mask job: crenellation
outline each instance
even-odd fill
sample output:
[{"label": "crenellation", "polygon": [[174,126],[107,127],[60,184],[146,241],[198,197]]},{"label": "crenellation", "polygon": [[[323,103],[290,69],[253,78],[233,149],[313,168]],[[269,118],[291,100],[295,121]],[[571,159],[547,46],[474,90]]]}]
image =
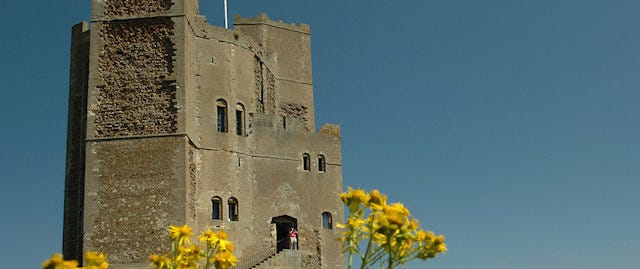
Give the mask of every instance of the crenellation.
[{"label": "crenellation", "polygon": [[310,35],[310,26],[307,24],[301,24],[303,23],[297,25],[293,23],[289,24],[285,23],[281,20],[277,21],[272,20],[268,17],[266,13],[260,13],[258,16],[250,18],[244,18],[239,15],[234,15],[234,25],[250,25],[263,24],[288,30],[298,32],[304,34]]},{"label": "crenellation", "polygon": [[105,15],[114,17],[121,16],[144,15],[151,15],[160,14],[168,12],[173,4],[171,0],[106,0],[105,9]]},{"label": "crenellation", "polygon": [[333,136],[339,140],[341,137],[340,126],[335,124],[324,123],[318,131],[318,133],[324,134],[328,134]]}]

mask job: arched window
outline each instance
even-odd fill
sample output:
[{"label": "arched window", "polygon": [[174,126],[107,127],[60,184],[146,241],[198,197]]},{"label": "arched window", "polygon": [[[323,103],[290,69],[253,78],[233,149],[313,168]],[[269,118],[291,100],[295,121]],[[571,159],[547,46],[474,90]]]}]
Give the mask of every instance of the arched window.
[{"label": "arched window", "polygon": [[222,198],[218,196],[214,196],[211,200],[212,204],[212,219],[217,220],[221,220],[222,218]]},{"label": "arched window", "polygon": [[333,228],[332,219],[331,213],[327,212],[323,212],[322,215],[322,221],[323,229],[331,229]]},{"label": "arched window", "polygon": [[227,132],[227,121],[228,117],[227,112],[227,103],[226,101],[222,99],[218,99],[216,102],[217,122],[217,131],[220,132]]},{"label": "arched window", "polygon": [[326,166],[325,157],[322,155],[318,155],[318,170],[321,172],[325,172],[326,170]]},{"label": "arched window", "polygon": [[303,169],[307,171],[310,171],[311,164],[310,163],[310,155],[306,153],[305,153],[302,155],[303,159]]},{"label": "arched window", "polygon": [[245,110],[243,105],[239,103],[237,104],[236,105],[236,134],[241,136],[244,135],[245,123]]},{"label": "arched window", "polygon": [[239,209],[238,200],[234,197],[232,197],[228,199],[229,215],[229,220],[234,221],[238,221],[239,219],[239,215],[238,213]]}]

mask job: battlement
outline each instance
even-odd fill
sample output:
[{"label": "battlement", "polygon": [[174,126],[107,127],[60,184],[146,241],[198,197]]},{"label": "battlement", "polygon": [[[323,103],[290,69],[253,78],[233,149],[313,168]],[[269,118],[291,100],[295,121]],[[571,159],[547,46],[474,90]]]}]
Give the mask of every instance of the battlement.
[{"label": "battlement", "polygon": [[341,139],[341,135],[340,126],[336,124],[324,123],[318,131],[318,133],[328,134],[333,136],[339,139]]},{"label": "battlement", "polygon": [[173,17],[186,15],[192,17],[198,14],[198,10],[199,0],[139,0],[135,1],[127,0],[92,0],[92,21],[123,20],[141,18],[147,18],[163,16]]},{"label": "battlement", "polygon": [[272,20],[268,17],[266,13],[262,12],[258,16],[251,18],[243,18],[239,15],[234,15],[234,25],[266,25],[270,26],[289,30],[297,32],[306,34],[310,34],[310,26],[302,23],[297,25],[293,23],[289,24],[285,23],[281,20],[277,21]]},{"label": "battlement", "polygon": [[[261,129],[265,128],[267,129],[288,131],[295,132],[309,132],[309,130],[305,128],[304,122],[297,118],[289,116],[282,116],[278,115],[257,113],[251,115],[250,123],[252,129]],[[340,131],[340,126],[336,124],[325,123],[317,130],[316,134],[327,134],[339,139],[341,138]]]}]

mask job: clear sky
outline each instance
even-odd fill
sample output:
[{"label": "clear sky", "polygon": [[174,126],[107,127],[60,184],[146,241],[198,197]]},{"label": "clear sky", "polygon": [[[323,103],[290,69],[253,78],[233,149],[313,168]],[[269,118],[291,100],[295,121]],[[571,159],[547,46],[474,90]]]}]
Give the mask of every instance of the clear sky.
[{"label": "clear sky", "polygon": [[[264,10],[272,19],[311,24],[317,126],[326,121],[342,125],[343,175],[345,186],[381,189],[393,201],[403,201],[425,228],[447,235],[449,253],[425,264],[413,263],[406,268],[549,269],[637,268],[640,249],[640,22],[640,1],[630,0],[427,0],[392,1],[280,0],[229,0],[230,13],[251,17]],[[34,1],[0,0],[0,79],[0,121],[0,209],[2,237],[0,241],[0,268],[35,268],[52,253],[61,250],[69,65],[70,28],[73,24],[90,18],[90,0]],[[201,11],[213,24],[223,25],[222,0],[202,0]]]}]

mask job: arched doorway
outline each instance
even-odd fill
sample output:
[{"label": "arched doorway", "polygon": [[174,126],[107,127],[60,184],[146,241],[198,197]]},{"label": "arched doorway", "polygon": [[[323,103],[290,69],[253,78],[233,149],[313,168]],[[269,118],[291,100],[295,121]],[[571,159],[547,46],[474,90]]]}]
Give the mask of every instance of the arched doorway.
[{"label": "arched doorway", "polygon": [[272,224],[275,224],[276,228],[277,244],[277,250],[278,252],[284,249],[288,249],[290,242],[288,237],[288,233],[291,227],[297,229],[297,219],[287,215],[283,215],[276,217],[272,218]]}]

